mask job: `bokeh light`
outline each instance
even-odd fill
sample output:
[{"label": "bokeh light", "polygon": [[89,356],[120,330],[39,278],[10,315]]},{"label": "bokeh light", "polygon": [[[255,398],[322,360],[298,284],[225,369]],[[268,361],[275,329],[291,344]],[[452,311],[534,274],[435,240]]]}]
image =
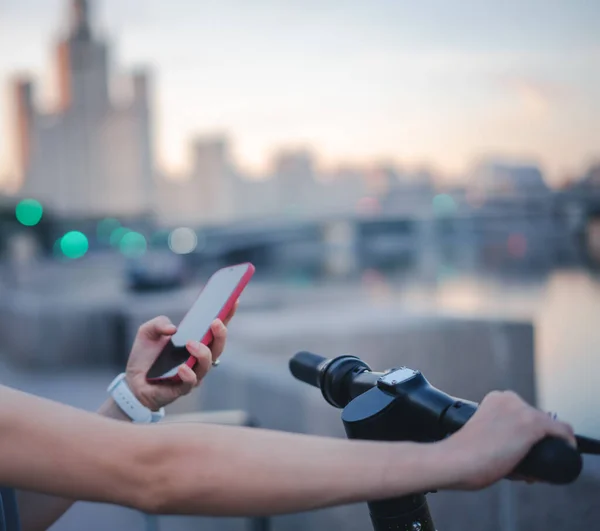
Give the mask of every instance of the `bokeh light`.
[{"label": "bokeh light", "polygon": [[115,247],[119,247],[122,239],[122,238],[131,230],[125,227],[118,227],[112,231],[109,241],[111,246]]},{"label": "bokeh light", "polygon": [[60,241],[60,248],[63,254],[68,258],[75,259],[83,257],[87,253],[89,246],[88,238],[82,233],[78,231],[72,231],[65,234]]},{"label": "bokeh light", "polygon": [[133,258],[143,256],[147,249],[147,242],[145,237],[141,233],[130,231],[123,235],[119,244],[120,251],[127,256]]},{"label": "bokeh light", "polygon": [[180,227],[172,231],[169,237],[169,247],[175,254],[188,254],[192,252],[196,249],[198,240],[195,232],[193,229],[185,227]]},{"label": "bokeh light", "polygon": [[432,203],[434,214],[437,216],[447,216],[452,215],[456,213],[457,207],[455,200],[451,196],[447,194],[438,194],[433,198]]},{"label": "bokeh light", "polygon": [[381,209],[380,201],[375,197],[365,196],[358,200],[356,206],[356,210],[359,215],[375,215],[379,213]]},{"label": "bokeh light", "polygon": [[385,275],[378,270],[374,268],[369,268],[364,270],[361,276],[361,281],[364,286],[371,286],[379,284],[385,281]]},{"label": "bokeh light", "polygon": [[468,189],[466,193],[466,200],[469,205],[474,208],[480,208],[484,206],[486,202],[486,196],[484,190],[472,189]]},{"label": "bokeh light", "polygon": [[372,302],[388,302],[391,300],[392,292],[391,287],[385,275],[380,271],[370,267],[363,272],[361,280],[363,286],[366,290],[369,297]]},{"label": "bokeh light", "polygon": [[114,218],[105,218],[98,223],[97,228],[97,237],[100,242],[105,243],[109,243],[111,236],[114,231],[120,227],[120,221]]},{"label": "bokeh light", "polygon": [[527,251],[527,243],[526,239],[524,235],[519,233],[515,233],[510,235],[507,240],[507,249],[510,255],[517,258],[521,258],[524,257]]},{"label": "bokeh light", "polygon": [[40,202],[33,199],[24,199],[17,204],[15,211],[16,218],[22,225],[29,226],[35,226],[40,222],[43,214],[43,208]]}]

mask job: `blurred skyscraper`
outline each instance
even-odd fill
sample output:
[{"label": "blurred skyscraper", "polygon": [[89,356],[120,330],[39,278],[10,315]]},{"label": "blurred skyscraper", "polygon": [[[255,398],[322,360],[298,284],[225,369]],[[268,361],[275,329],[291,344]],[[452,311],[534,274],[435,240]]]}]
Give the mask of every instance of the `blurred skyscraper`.
[{"label": "blurred skyscraper", "polygon": [[14,84],[15,134],[17,141],[18,168],[22,185],[21,194],[34,197],[58,214],[69,216],[136,215],[148,211],[152,197],[153,175],[153,156],[151,142],[151,124],[149,104],[149,78],[146,72],[138,71],[129,76],[130,92],[127,101],[114,101],[110,94],[109,50],[106,44],[95,36],[87,0],[71,0],[69,32],[59,43],[56,50],[56,70],[58,85],[58,103],[52,113],[43,113],[36,108],[34,83],[28,79],[17,79]]},{"label": "blurred skyscraper", "polygon": [[215,137],[217,138],[198,138],[193,142],[192,196],[196,198],[198,210],[201,214],[201,219],[205,221],[220,222],[230,222],[234,214],[233,209],[234,196],[233,191],[234,181],[233,167],[229,151],[229,144],[226,138]]},{"label": "blurred skyscraper", "polygon": [[273,172],[278,184],[278,204],[282,214],[304,217],[314,212],[318,207],[319,196],[314,157],[308,150],[284,150],[275,155]]},{"label": "blurred skyscraper", "polygon": [[161,221],[167,224],[182,223],[194,225],[228,223],[238,217],[243,217],[236,206],[236,197],[242,199],[243,195],[238,189],[243,186],[233,164],[228,139],[222,136],[208,136],[204,137],[195,137],[190,146],[191,164],[183,180],[176,180],[164,175],[159,179],[156,197],[157,213]]},{"label": "blurred skyscraper", "polygon": [[535,165],[514,163],[492,160],[487,160],[477,165],[472,173],[468,189],[480,193],[486,197],[500,197],[512,199],[534,197],[546,197],[550,191],[539,168]]}]

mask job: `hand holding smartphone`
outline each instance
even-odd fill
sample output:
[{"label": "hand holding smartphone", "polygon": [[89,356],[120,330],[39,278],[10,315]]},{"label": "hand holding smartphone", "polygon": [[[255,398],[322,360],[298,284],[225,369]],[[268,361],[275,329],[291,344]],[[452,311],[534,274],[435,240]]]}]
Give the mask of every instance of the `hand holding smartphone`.
[{"label": "hand holding smartphone", "polygon": [[217,318],[223,320],[229,315],[239,297],[254,273],[255,269],[251,262],[222,268],[212,275],[202,290],[196,301],[180,323],[175,334],[171,337],[163,350],[147,373],[147,380],[152,382],[169,381],[178,381],[179,377],[177,373],[179,367],[183,362],[192,368],[196,362],[196,358],[190,355],[186,347],[188,341],[198,341],[209,346],[212,340],[211,324]]}]

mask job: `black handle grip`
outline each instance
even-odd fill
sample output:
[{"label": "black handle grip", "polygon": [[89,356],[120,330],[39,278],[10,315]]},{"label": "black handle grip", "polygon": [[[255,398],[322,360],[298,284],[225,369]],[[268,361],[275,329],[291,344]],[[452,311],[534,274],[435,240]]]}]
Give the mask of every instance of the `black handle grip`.
[{"label": "black handle grip", "polygon": [[[548,437],[534,445],[528,454],[513,472],[517,474],[541,481],[554,484],[567,484],[575,481],[581,472],[583,464],[581,454],[564,440],[553,437]],[[442,428],[447,433],[454,433],[464,426],[475,413],[478,405],[475,403],[462,400],[457,400],[445,413],[442,419]]]},{"label": "black handle grip", "polygon": [[319,376],[319,366],[327,359],[323,357],[306,351],[302,351],[294,355],[289,362],[289,367],[292,374],[295,378],[303,382],[318,388],[320,387]]},{"label": "black handle grip", "polygon": [[600,440],[594,439],[586,436],[576,435],[576,440],[578,447],[579,452],[584,454],[600,455]]},{"label": "black handle grip", "polygon": [[567,484],[576,480],[580,474],[583,466],[583,461],[580,453],[573,447],[568,444],[565,440],[554,437],[548,437],[539,442],[533,447],[525,458],[518,466],[515,471],[517,474],[550,483],[557,484]]}]

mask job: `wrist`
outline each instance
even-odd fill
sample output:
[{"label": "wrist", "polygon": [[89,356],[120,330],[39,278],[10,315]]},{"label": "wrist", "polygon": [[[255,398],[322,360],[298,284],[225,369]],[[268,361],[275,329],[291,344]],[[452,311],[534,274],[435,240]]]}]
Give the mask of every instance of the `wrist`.
[{"label": "wrist", "polygon": [[[392,443],[391,451],[388,455],[388,464],[391,460],[392,466],[386,466],[385,483],[389,492],[396,496],[407,495],[406,489],[413,493],[425,493],[440,490],[447,490],[456,489],[461,482],[461,476],[464,472],[459,462],[453,454],[452,448],[446,446],[444,442],[422,443]],[[407,478],[412,478],[411,485],[407,485]]]},{"label": "wrist", "polygon": [[153,423],[158,422],[165,416],[164,407],[157,410],[147,406],[139,400],[130,387],[125,373],[121,373],[112,381],[107,390],[117,407],[135,423]]},{"label": "wrist", "polygon": [[131,422],[131,418],[123,412],[123,411],[116,403],[112,397],[109,397],[100,407],[97,412],[102,416],[118,420],[123,421]]},{"label": "wrist", "polygon": [[428,444],[431,461],[436,470],[434,474],[438,483],[436,489],[443,490],[463,490],[468,488],[469,482],[474,466],[473,458],[468,452],[460,451],[454,443],[454,440],[448,438],[441,441]]},{"label": "wrist", "polygon": [[142,393],[139,392],[138,387],[135,383],[134,379],[130,376],[128,372],[125,373],[124,381],[135,398],[139,401],[141,405],[153,412],[157,412],[160,408],[156,403]]}]

